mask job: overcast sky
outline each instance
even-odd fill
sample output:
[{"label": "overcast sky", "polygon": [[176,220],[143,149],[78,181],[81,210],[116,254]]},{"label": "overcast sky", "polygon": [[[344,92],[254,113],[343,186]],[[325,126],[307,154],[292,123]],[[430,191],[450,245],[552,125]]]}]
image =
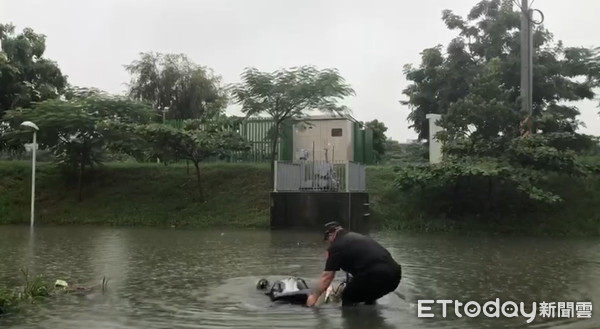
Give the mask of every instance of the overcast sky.
[{"label": "overcast sky", "polygon": [[[408,128],[407,117],[409,110],[398,102],[407,83],[402,73],[403,65],[409,63],[419,64],[419,51],[440,43],[444,45],[453,37],[441,20],[441,11],[447,7],[463,17],[478,0],[427,0],[421,1],[379,0],[363,1],[341,0],[125,0],[0,0],[0,23],[12,22],[17,28],[30,27],[47,36],[46,57],[56,60],[73,85],[99,88],[114,93],[121,93],[130,78],[122,66],[137,58],[140,51],[185,53],[195,62],[209,67],[222,76],[225,83],[237,82],[243,69],[250,66],[269,71],[280,68],[306,64],[337,68],[358,94],[346,102],[359,120],[379,119],[389,127],[387,135],[399,141],[415,138],[415,133]],[[544,11],[546,26],[567,45],[600,46],[597,32],[600,28],[600,0],[535,0],[534,7]],[[588,127],[583,132],[600,135],[600,120],[596,101],[577,104],[582,112],[581,118]],[[228,113],[239,113],[234,106]]]}]

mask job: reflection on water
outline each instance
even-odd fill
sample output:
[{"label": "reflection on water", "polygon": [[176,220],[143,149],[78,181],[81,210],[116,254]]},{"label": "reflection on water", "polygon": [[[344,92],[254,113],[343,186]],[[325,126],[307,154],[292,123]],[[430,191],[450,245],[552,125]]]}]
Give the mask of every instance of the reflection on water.
[{"label": "reflection on water", "polygon": [[83,296],[60,296],[51,303],[38,304],[13,317],[0,319],[0,326],[9,328],[345,328],[599,328],[600,317],[594,313],[593,319],[545,319],[538,317],[529,325],[524,317],[495,319],[456,317],[451,304],[446,318],[442,318],[440,305],[432,308],[436,318],[417,318],[418,299],[445,299],[483,303],[492,300],[523,302],[560,301],[591,301],[600,306],[600,242],[592,239],[487,238],[424,235],[374,234],[403,265],[403,279],[397,291],[382,298],[377,305],[341,309],[337,304],[313,309],[290,305],[271,304],[267,297],[255,289],[256,282],[263,277],[273,280],[291,275],[304,277],[312,286],[324,265],[324,246],[319,233],[272,231],[210,231],[83,227],[39,227],[31,234],[28,227],[0,227],[0,281],[8,285],[20,283],[20,268],[27,268],[33,273],[41,273],[73,283],[98,284],[105,275],[109,280],[109,292]]}]

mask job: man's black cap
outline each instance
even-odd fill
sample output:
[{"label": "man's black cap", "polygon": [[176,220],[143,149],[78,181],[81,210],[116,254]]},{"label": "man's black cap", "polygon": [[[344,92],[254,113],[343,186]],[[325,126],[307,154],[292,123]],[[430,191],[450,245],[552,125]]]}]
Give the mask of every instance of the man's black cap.
[{"label": "man's black cap", "polygon": [[339,222],[335,221],[329,221],[331,222],[327,222],[324,226],[324,240],[326,240],[329,234],[336,230],[337,228],[341,228],[341,224]]}]

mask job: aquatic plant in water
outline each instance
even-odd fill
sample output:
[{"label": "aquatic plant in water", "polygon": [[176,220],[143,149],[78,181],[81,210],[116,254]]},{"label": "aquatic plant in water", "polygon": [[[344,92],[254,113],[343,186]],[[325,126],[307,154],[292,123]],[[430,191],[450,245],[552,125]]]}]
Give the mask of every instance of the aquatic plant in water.
[{"label": "aquatic plant in water", "polygon": [[12,289],[4,287],[0,288],[0,315],[4,315],[18,309],[20,303],[24,301],[34,302],[41,298],[48,297],[50,296],[53,289],[51,285],[41,276],[37,276],[32,281],[27,270],[21,270],[24,277],[24,285],[21,287]]},{"label": "aquatic plant in water", "polygon": [[23,286],[14,288],[0,287],[0,316],[17,311],[23,302],[33,303],[41,299],[44,299],[60,293],[71,293],[75,292],[82,293],[97,291],[104,293],[107,291],[108,279],[104,276],[100,285],[90,287],[80,286],[71,287],[63,280],[58,280],[53,284],[41,275],[31,278],[28,271],[21,269],[24,278],[24,282]]},{"label": "aquatic plant in water", "polygon": [[0,288],[0,316],[4,315],[4,314],[8,313],[16,307],[18,303],[18,298],[17,294],[13,291],[9,289],[4,288]]},{"label": "aquatic plant in water", "polygon": [[21,291],[19,295],[19,300],[28,300],[33,302],[41,298],[48,297],[50,296],[54,289],[53,285],[52,285],[42,276],[37,276],[31,280],[29,274],[27,270],[21,270],[24,276],[25,284]]}]

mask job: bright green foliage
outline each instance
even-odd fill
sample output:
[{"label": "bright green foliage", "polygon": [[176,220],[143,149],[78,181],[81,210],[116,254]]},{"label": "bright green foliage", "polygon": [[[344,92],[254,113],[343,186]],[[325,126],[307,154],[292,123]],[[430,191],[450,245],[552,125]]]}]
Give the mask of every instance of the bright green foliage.
[{"label": "bright green foliage", "polygon": [[157,154],[163,159],[183,159],[190,160],[196,168],[199,196],[200,202],[204,202],[204,193],[200,177],[200,162],[212,156],[226,157],[232,151],[248,150],[251,146],[239,133],[236,129],[236,121],[229,118],[220,118],[222,119],[208,122],[203,120],[185,120],[183,127],[179,128],[161,124],[138,125],[134,127],[130,126],[125,129],[132,129],[140,140],[145,141],[147,148],[152,149],[153,154]]},{"label": "bright green foliage", "polygon": [[385,153],[383,159],[383,163],[393,165],[403,163],[425,163],[428,159],[429,152],[426,144],[418,142],[406,143],[399,143],[398,141],[388,138],[385,142]]},{"label": "bright green foliage", "polygon": [[[412,108],[409,119],[421,138],[428,138],[427,113],[445,114],[452,112],[452,104],[458,101],[466,102],[463,106],[470,104],[466,98],[475,92],[489,102],[496,102],[517,112],[516,116],[523,119],[526,113],[520,113],[520,20],[518,8],[513,8],[513,0],[484,0],[475,5],[465,19],[448,10],[444,11],[442,17],[448,28],[456,31],[460,34],[448,44],[444,55],[440,45],[422,51],[422,62],[420,67],[405,66],[406,79],[413,82],[402,92],[409,98],[402,102]],[[594,98],[593,88],[599,85],[600,65],[597,50],[577,47],[563,47],[562,42],[552,43],[552,35],[542,26],[537,26],[534,31],[533,110],[539,121],[550,117],[550,122],[560,123],[563,129],[576,128],[578,123],[574,118],[579,113],[576,108],[557,104],[565,100],[574,101]],[[475,105],[486,105],[475,99],[471,99]],[[583,78],[583,82],[578,82],[573,78]],[[485,129],[478,125],[475,129]]]},{"label": "bright green foliage", "polygon": [[5,111],[20,107],[28,107],[34,102],[57,98],[64,90],[67,85],[67,77],[63,75],[55,62],[44,57],[46,36],[36,33],[30,28],[26,28],[20,33],[16,33],[13,24],[0,24],[0,119]]},{"label": "bright green foliage", "polygon": [[193,63],[188,57],[182,54],[165,54],[149,52],[140,54],[141,58],[124,67],[132,76],[129,93],[131,97],[151,103],[159,116],[163,116],[163,110],[167,110],[164,115],[166,119],[192,119],[204,117],[212,117],[221,114],[227,104],[227,100],[224,90],[219,86],[221,78],[206,68]]},{"label": "bright green foliage", "polygon": [[[404,168],[398,174],[396,184],[401,189],[411,189],[415,187],[428,188],[430,189],[435,188],[443,189],[449,186],[457,186],[460,184],[466,185],[469,189],[479,179],[487,179],[490,191],[494,188],[493,183],[500,183],[522,193],[533,200],[552,203],[560,200],[560,197],[550,192],[544,190],[537,187],[538,184],[546,179],[546,175],[538,175],[534,172],[525,168],[515,168],[508,164],[499,162],[492,159],[477,158],[463,163],[450,162],[432,166],[425,168],[412,165]],[[486,193],[482,199],[489,197]]]},{"label": "bright green foliage", "polygon": [[[577,155],[593,149],[595,143],[591,137],[577,133],[579,109],[561,102],[595,98],[594,89],[600,85],[600,61],[594,49],[564,47],[561,42],[552,43],[552,35],[540,25],[534,31],[533,105],[530,130],[524,122],[530,111],[522,112],[520,98],[520,14],[513,1],[483,0],[474,6],[467,17],[463,18],[448,10],[444,11],[442,17],[448,28],[460,34],[448,44],[445,55],[440,46],[423,50],[420,68],[406,66],[405,75],[412,83],[403,92],[409,98],[403,103],[412,106],[409,119],[420,138],[428,138],[428,124],[425,116],[429,113],[443,114],[438,124],[444,129],[438,136],[444,143],[444,162],[440,165],[404,168],[399,174],[397,184],[401,188],[420,186],[449,192],[437,195],[436,202],[445,203],[444,213],[456,212],[459,193],[450,191],[464,189],[476,190],[484,193],[469,195],[474,201],[460,210],[481,214],[495,207],[491,200],[495,190],[503,190],[502,196],[516,202],[525,195],[529,200],[551,203],[561,200],[560,196],[545,188],[548,177],[554,175],[583,177],[596,171],[580,162]],[[494,209],[501,213],[511,207],[507,206]]]},{"label": "bright green foliage", "polygon": [[18,141],[22,143],[31,142],[31,132],[17,127],[22,122],[28,120],[37,124],[39,128],[37,141],[40,148],[45,148],[52,151],[59,164],[78,172],[80,183],[86,167],[93,167],[102,163],[105,152],[113,141],[120,143],[119,137],[123,136],[123,131],[111,130],[111,124],[118,123],[148,123],[152,115],[151,109],[145,104],[122,97],[111,96],[100,92],[83,89],[69,91],[69,100],[52,99],[37,103],[31,108],[20,108],[6,112],[5,118],[14,128],[13,132],[6,134],[11,141]]},{"label": "bright green foliage", "polygon": [[248,116],[259,116],[265,113],[272,118],[275,123],[269,134],[272,143],[271,160],[273,173],[273,163],[277,157],[277,142],[282,133],[282,123],[289,119],[304,119],[308,111],[317,110],[327,113],[343,114],[349,111],[347,107],[338,105],[338,101],[347,96],[354,95],[354,90],[346,83],[337,70],[331,69],[319,70],[311,66],[302,66],[270,72],[262,72],[254,68],[247,68],[241,75],[242,83],[231,86],[231,92],[236,102],[242,104],[242,112]]}]

